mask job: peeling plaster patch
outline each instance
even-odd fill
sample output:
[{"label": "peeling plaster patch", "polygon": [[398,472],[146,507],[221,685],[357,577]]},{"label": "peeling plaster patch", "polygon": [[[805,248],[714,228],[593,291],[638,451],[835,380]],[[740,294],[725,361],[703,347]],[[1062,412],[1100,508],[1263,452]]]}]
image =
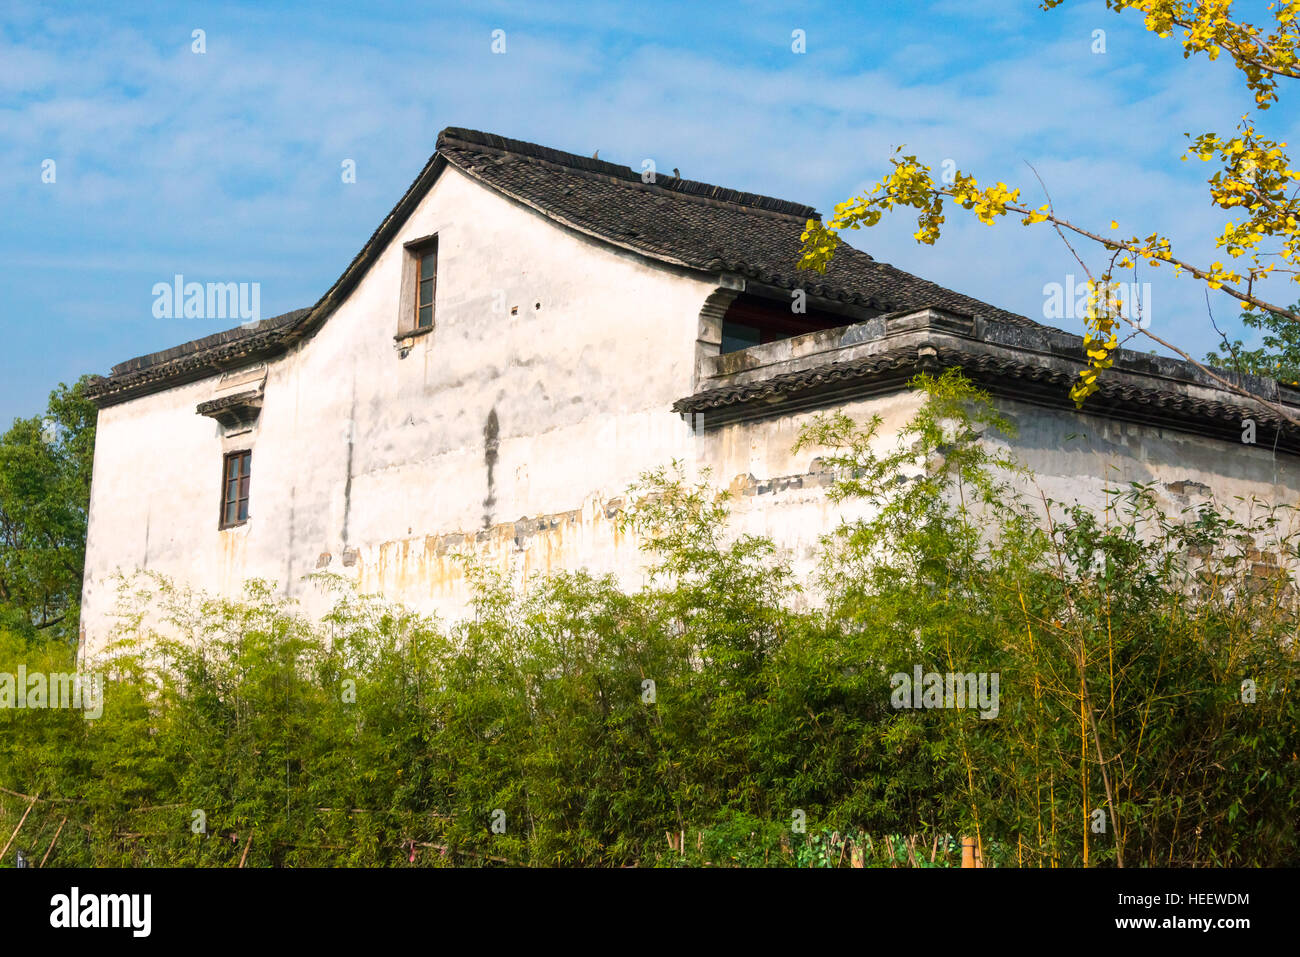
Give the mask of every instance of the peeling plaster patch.
[{"label": "peeling plaster patch", "polygon": [[809,472],[758,480],[751,474],[737,475],[730,484],[729,491],[736,496],[758,496],[805,488],[815,488],[833,485],[835,481],[834,470],[823,466],[821,458],[813,459]]},{"label": "peeling plaster patch", "polygon": [[[578,508],[489,525],[477,531],[461,531],[387,542],[360,548],[358,553],[345,553],[344,564],[357,563],[359,587],[364,591],[377,591],[398,600],[455,597],[465,586],[461,556],[466,553],[521,582],[534,575],[550,575],[562,570],[589,566],[596,554],[639,549],[636,537],[620,527],[619,519],[628,502],[622,495],[608,500],[594,493]],[[736,476],[729,488],[742,503],[745,496],[799,494],[805,502],[810,495],[833,507],[820,489],[835,482],[835,473],[816,459],[807,472],[759,480],[748,474]],[[771,506],[766,504],[759,514],[745,516],[740,522],[759,520]]]},{"label": "peeling plaster patch", "polygon": [[1165,484],[1171,493],[1182,495],[1201,495],[1206,496],[1210,495],[1211,491],[1210,487],[1206,484],[1189,480],[1182,480]]},{"label": "peeling plaster patch", "polygon": [[247,566],[246,559],[249,523],[219,531],[222,552],[219,579],[221,591],[226,594],[237,594],[241,591],[246,577],[245,570]]},{"label": "peeling plaster patch", "polygon": [[450,596],[464,585],[464,572],[458,555],[469,550],[481,561],[524,579],[535,574],[548,574],[586,563],[597,546],[625,547],[626,535],[617,527],[622,498],[607,502],[595,494],[581,508],[492,525],[476,532],[457,532],[392,542],[360,549],[360,585],[364,591],[377,590],[390,595],[415,593],[421,596]]}]

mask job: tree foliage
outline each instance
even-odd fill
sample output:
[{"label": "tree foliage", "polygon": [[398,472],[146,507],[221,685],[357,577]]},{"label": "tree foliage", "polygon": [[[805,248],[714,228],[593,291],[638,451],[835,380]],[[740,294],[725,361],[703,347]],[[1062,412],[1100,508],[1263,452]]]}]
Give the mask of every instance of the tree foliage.
[{"label": "tree foliage", "polygon": [[[496,864],[583,865],[955,866],[960,835],[976,837],[986,864],[997,866],[1295,865],[1300,862],[1295,806],[1300,797],[1296,544],[1288,510],[1205,505],[1171,517],[1141,484],[1115,490],[1099,511],[1033,497],[1033,479],[999,450],[1010,427],[967,382],[952,373],[916,381],[927,401],[892,446],[869,424],[825,415],[804,433],[839,476],[833,496],[871,506],[826,538],[820,603],[809,604],[771,540],[728,531],[726,495],[671,468],[645,476],[623,518],[648,549],[652,575],[637,590],[579,571],[514,588],[492,570],[468,562],[476,597],[473,616],[451,627],[320,577],[336,597],[333,612],[314,621],[259,582],[237,600],[194,594],[154,574],[123,581],[120,643],[108,663],[104,715],[91,721],[72,711],[0,710],[0,821],[12,829],[32,797],[40,797],[15,845],[43,857],[63,821],[50,861],[60,864],[263,866]],[[997,715],[970,708],[897,708],[894,685],[918,666],[927,672],[1000,675]],[[72,668],[65,644],[0,635],[0,671]]]},{"label": "tree foliage", "polygon": [[[1243,327],[1261,331],[1261,347],[1249,350],[1240,339],[1229,341],[1224,336],[1223,353],[1211,352],[1207,357],[1207,362],[1241,373],[1263,376],[1294,386],[1300,386],[1300,326],[1286,315],[1264,311],[1259,312],[1244,310],[1240,317]],[[1289,309],[1292,314],[1300,315],[1300,301]]]},{"label": "tree foliage", "polygon": [[0,620],[21,631],[44,631],[69,641],[75,641],[84,562],[88,508],[95,435],[96,409],[83,395],[81,382],[69,387],[62,384],[51,394],[45,415],[16,420],[0,438]]},{"label": "tree foliage", "polygon": [[[1268,316],[1283,330],[1300,327],[1300,312],[1263,300],[1258,287],[1274,272],[1300,284],[1300,177],[1281,143],[1262,135],[1249,115],[1242,117],[1234,135],[1207,132],[1191,138],[1183,160],[1193,157],[1219,166],[1208,180],[1211,203],[1229,216],[1214,242],[1228,260],[1196,263],[1178,253],[1170,239],[1158,233],[1122,236],[1117,218],[1105,226],[1083,226],[1057,214],[1050,200],[1036,207],[1021,199],[1021,189],[1002,182],[981,186],[974,176],[958,171],[949,179],[936,175],[930,165],[898,148],[888,173],[870,190],[838,205],[829,223],[809,219],[802,240],[801,268],[824,272],[834,257],[843,230],[873,227],[885,213],[900,208],[916,210],[918,243],[934,245],[943,230],[945,201],[970,212],[986,226],[1013,214],[1026,226],[1050,222],[1089,276],[1084,342],[1088,362],[1070,391],[1079,406],[1099,388],[1099,376],[1113,365],[1125,321],[1133,326],[1133,335],[1145,335],[1197,365],[1227,388],[1252,399],[1259,399],[1235,382],[1219,376],[1172,343],[1150,331],[1140,317],[1125,317],[1115,276],[1118,271],[1168,266]],[[1212,61],[1227,51],[1262,112],[1279,100],[1280,80],[1300,78],[1300,0],[1282,0],[1270,5],[1272,32],[1233,18],[1230,0],[1107,0],[1108,9],[1143,13],[1146,29],[1165,39],[1179,29],[1185,57],[1203,53]],[[1098,245],[1105,252],[1101,267],[1091,270],[1070,244],[1068,237]],[[1268,407],[1294,422],[1294,414],[1271,402]],[[1271,366],[1282,358],[1267,351],[1262,364]],[[1044,0],[1043,9],[1055,8],[1065,0]]]}]

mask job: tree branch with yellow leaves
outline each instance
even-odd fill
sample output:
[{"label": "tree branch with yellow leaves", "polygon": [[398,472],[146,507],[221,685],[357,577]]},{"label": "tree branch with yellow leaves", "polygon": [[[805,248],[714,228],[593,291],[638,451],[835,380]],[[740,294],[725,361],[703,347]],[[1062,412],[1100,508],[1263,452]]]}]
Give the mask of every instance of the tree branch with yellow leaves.
[{"label": "tree branch with yellow leaves", "polygon": [[[803,234],[800,267],[823,273],[836,254],[842,230],[875,227],[885,213],[899,207],[917,210],[916,241],[932,246],[941,235],[946,200],[970,212],[987,226],[1008,215],[1020,216],[1023,226],[1050,223],[1065,241],[1066,231],[1096,244],[1110,254],[1107,265],[1096,278],[1070,245],[1089,277],[1084,342],[1088,362],[1070,392],[1077,406],[1098,389],[1099,376],[1113,365],[1121,321],[1190,362],[1227,389],[1264,406],[1291,423],[1300,425],[1294,412],[1244,389],[1124,314],[1113,277],[1116,269],[1131,269],[1140,261],[1154,269],[1164,264],[1244,303],[1300,325],[1300,312],[1265,300],[1254,291],[1257,283],[1276,273],[1300,285],[1300,176],[1283,150],[1286,144],[1261,136],[1249,116],[1243,116],[1234,136],[1224,138],[1209,132],[1192,139],[1183,161],[1193,156],[1222,165],[1208,180],[1211,204],[1238,217],[1227,222],[1214,242],[1230,262],[1196,264],[1176,254],[1170,238],[1159,235],[1121,237],[1103,234],[1057,215],[1051,201],[1035,208],[1020,200],[1020,190],[1001,182],[986,187],[958,170],[949,181],[936,181],[931,167],[899,148],[891,160],[892,169],[871,191],[840,204],[827,224],[810,219]],[[1110,9],[1142,11],[1147,29],[1168,38],[1173,27],[1183,28],[1184,57],[1203,51],[1212,60],[1227,49],[1263,110],[1277,100],[1278,78],[1300,78],[1299,34],[1300,0],[1273,4],[1276,29],[1266,38],[1255,26],[1230,19],[1230,0],[1106,0]],[[1059,5],[1064,0],[1044,0],[1044,10]]]}]

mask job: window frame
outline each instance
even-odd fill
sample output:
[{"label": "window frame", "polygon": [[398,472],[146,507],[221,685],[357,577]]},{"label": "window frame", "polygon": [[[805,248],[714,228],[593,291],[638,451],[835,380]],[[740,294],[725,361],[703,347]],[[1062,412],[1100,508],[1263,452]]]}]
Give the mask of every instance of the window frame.
[{"label": "window frame", "polygon": [[[250,516],[249,507],[251,492],[251,448],[228,451],[223,455],[220,493],[219,530],[224,530],[247,524]],[[231,471],[231,461],[238,463],[247,462],[246,468],[236,463],[236,472],[232,479],[237,482],[234,499],[228,498],[229,486],[232,480]],[[227,521],[228,507],[235,503],[235,520]],[[243,516],[240,517],[241,503]]]},{"label": "window frame", "polygon": [[[847,327],[860,319],[827,311],[814,306],[801,313],[794,313],[786,301],[748,293],[741,293],[732,300],[723,314],[719,326],[719,355],[726,355],[806,334]],[[758,340],[729,350],[722,348],[730,340],[733,345],[742,338],[740,330],[758,335]]]},{"label": "window frame", "polygon": [[[436,237],[433,241],[413,250],[415,257],[415,285],[414,308],[412,332],[424,332],[433,329],[436,313],[436,298],[438,271],[437,254],[438,253]],[[426,259],[432,259],[432,274],[428,277],[423,276],[423,267]],[[429,302],[422,302],[422,287],[426,281],[430,284]],[[421,311],[425,308],[429,308],[429,319],[427,325],[421,323]]]},{"label": "window frame", "polygon": [[[404,243],[404,250],[401,291],[399,297],[397,332],[394,338],[399,341],[427,335],[435,331],[437,319],[438,254],[439,236],[435,233]],[[425,306],[430,309],[429,325],[420,326],[420,288],[422,281],[431,281],[430,301]],[[433,256],[431,276],[421,276],[423,261],[428,256]]]}]

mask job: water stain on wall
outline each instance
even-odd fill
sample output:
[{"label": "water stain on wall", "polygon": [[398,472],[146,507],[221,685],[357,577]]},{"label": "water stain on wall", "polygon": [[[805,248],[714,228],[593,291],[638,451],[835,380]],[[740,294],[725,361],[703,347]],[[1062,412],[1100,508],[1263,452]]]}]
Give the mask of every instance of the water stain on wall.
[{"label": "water stain on wall", "polygon": [[495,501],[495,485],[494,472],[499,456],[499,422],[495,406],[489,413],[484,429],[485,462],[487,473],[487,494],[484,500],[483,528],[486,530],[492,528],[492,518]]}]

